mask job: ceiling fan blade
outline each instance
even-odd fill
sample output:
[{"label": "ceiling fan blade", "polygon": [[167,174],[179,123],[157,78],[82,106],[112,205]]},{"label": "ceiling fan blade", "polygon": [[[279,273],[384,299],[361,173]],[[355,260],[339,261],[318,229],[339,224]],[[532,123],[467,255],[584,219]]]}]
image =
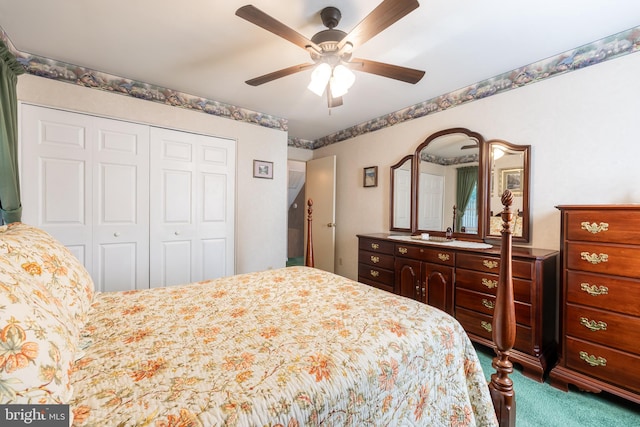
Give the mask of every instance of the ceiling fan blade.
[{"label": "ceiling fan blade", "polygon": [[310,46],[318,52],[321,52],[321,48],[316,44],[310,40],[294,30],[272,17],[252,5],[246,5],[236,10],[236,15],[262,28],[287,40],[304,49]]},{"label": "ceiling fan blade", "polygon": [[246,83],[252,86],[257,86],[298,72],[303,71],[316,65],[311,63],[310,63],[306,63],[293,66],[270,73],[251,79],[246,81]]},{"label": "ceiling fan blade", "polygon": [[361,45],[370,39],[417,8],[419,4],[417,0],[384,0],[339,42],[338,47],[339,51],[349,42],[354,48]]},{"label": "ceiling fan blade", "polygon": [[351,60],[348,64],[352,70],[365,72],[410,83],[415,84],[421,80],[425,73],[424,71],[400,66],[384,63],[364,59],[356,58]]}]

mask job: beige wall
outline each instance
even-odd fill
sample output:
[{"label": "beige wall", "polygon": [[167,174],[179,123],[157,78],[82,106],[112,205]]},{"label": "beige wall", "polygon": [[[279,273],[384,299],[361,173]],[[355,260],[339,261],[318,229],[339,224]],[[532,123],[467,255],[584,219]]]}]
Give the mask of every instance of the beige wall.
[{"label": "beige wall", "polygon": [[[560,217],[556,204],[593,204],[640,203],[640,118],[640,53],[635,53],[435,114],[361,136],[313,151],[314,158],[336,154],[337,160],[336,273],[357,279],[357,234],[388,231],[389,227],[389,167],[408,154],[431,133],[442,129],[461,126],[479,132],[487,139],[498,138],[518,144],[532,144],[532,169],[531,174],[532,246],[551,249],[559,248]],[[379,183],[377,188],[362,188],[363,167],[379,165]]]},{"label": "beige wall", "polygon": [[[287,205],[287,133],[233,120],[220,118],[203,113],[169,106],[29,75],[21,75],[18,80],[18,101],[127,120],[158,126],[235,139],[237,151],[236,182],[236,274],[285,266],[286,259]],[[274,180],[253,178],[253,159],[274,161]]]}]

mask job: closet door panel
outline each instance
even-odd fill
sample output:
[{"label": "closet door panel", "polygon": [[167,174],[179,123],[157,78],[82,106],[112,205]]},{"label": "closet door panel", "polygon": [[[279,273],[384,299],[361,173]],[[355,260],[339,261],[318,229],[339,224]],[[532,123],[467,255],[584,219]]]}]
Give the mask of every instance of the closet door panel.
[{"label": "closet door panel", "polygon": [[[159,128],[151,128],[151,161],[150,226],[151,286],[165,286],[214,278],[234,274],[234,213],[235,141]],[[185,249],[175,250],[176,246]],[[189,275],[184,271],[189,268]],[[189,259],[184,258],[189,253]]]},{"label": "closet door panel", "polygon": [[95,136],[93,159],[94,187],[93,197],[94,263],[96,288],[101,291],[113,291],[149,288],[148,228],[149,144],[149,126],[104,118],[94,117],[92,129]]},{"label": "closet door panel", "polygon": [[23,207],[23,222],[43,229],[54,236],[70,249],[89,271],[92,272],[93,250],[91,243],[93,206],[91,202],[93,181],[93,175],[91,171],[92,154],[90,136],[90,118],[84,115],[24,104],[21,108],[20,127],[21,171],[21,199]]}]

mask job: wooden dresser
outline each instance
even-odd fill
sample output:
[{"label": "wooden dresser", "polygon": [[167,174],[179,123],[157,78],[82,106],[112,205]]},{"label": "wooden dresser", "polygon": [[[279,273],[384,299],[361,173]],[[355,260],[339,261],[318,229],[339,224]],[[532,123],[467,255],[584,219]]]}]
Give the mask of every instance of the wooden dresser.
[{"label": "wooden dresser", "polygon": [[[487,346],[492,346],[492,318],[500,267],[499,247],[495,246],[489,249],[473,249],[398,240],[385,233],[359,235],[359,256],[358,281],[433,305],[454,316],[463,326],[472,340]],[[521,365],[525,375],[540,382],[556,360],[556,332],[557,276],[558,251],[513,247],[513,269],[517,324],[516,342],[511,355],[512,361]]]},{"label": "wooden dresser", "polygon": [[551,384],[566,391],[571,383],[582,389],[595,392],[607,391],[640,404],[640,205],[604,205],[599,206],[558,206],[561,212],[561,255],[562,261],[560,305],[560,362],[550,373]]}]

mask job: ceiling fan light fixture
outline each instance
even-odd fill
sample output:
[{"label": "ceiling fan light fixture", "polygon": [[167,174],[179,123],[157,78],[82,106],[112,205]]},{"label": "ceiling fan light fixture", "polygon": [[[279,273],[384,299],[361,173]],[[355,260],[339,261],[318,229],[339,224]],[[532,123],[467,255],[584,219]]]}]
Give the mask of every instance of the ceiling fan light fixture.
[{"label": "ceiling fan light fixture", "polygon": [[339,97],[345,95],[348,91],[353,85],[355,81],[355,77],[354,73],[345,66],[339,63],[333,70],[332,76],[330,82],[331,93],[333,97]]},{"label": "ceiling fan light fixture", "polygon": [[332,70],[330,65],[324,62],[317,65],[311,75],[311,81],[308,86],[308,89],[317,95],[322,96],[327,85],[332,75]]}]

